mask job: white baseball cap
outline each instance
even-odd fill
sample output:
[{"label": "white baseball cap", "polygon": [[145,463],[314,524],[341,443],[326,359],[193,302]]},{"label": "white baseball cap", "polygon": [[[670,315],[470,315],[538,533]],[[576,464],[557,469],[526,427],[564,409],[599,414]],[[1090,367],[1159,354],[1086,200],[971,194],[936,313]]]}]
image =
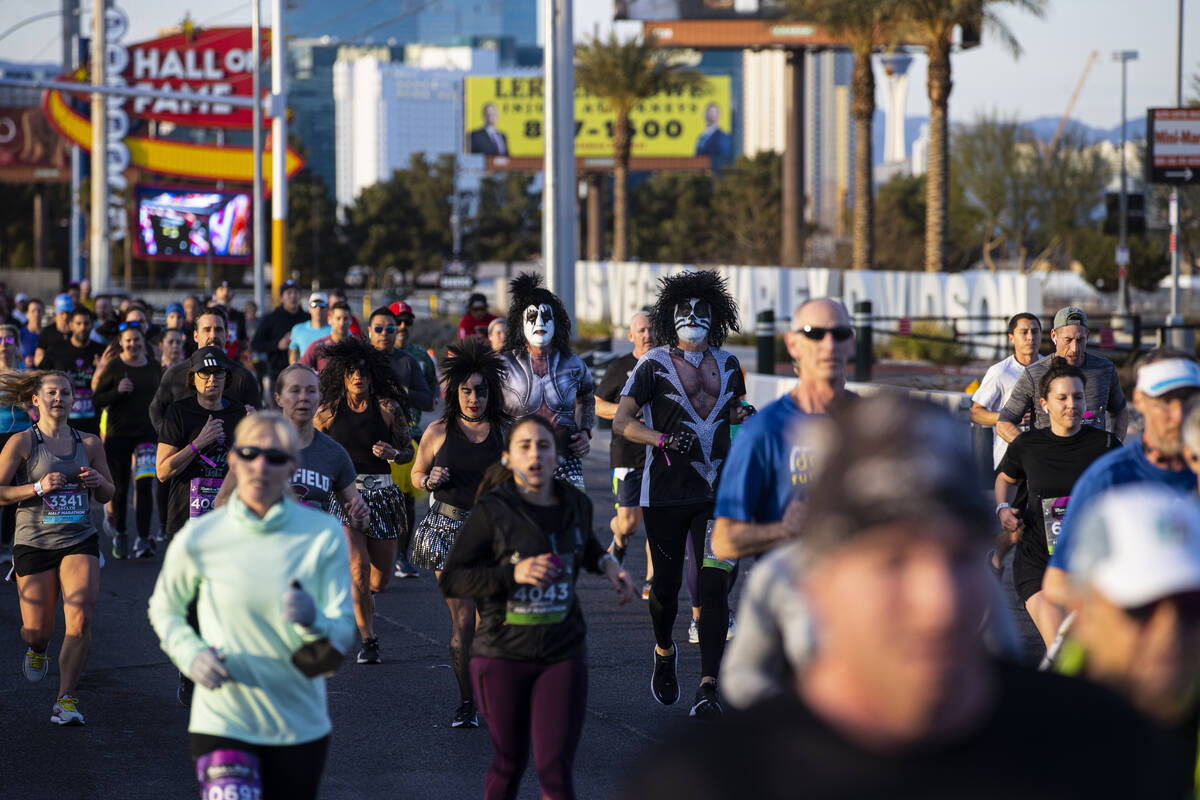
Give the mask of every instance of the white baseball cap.
[{"label": "white baseball cap", "polygon": [[1157,397],[1174,390],[1184,388],[1200,388],[1200,366],[1195,362],[1186,358],[1168,358],[1142,366],[1137,373],[1136,389],[1151,397]]},{"label": "white baseball cap", "polygon": [[309,305],[319,304],[327,306],[329,302],[327,294],[323,292],[314,292],[310,294],[309,301]]},{"label": "white baseball cap", "polygon": [[1200,499],[1156,484],[1131,484],[1112,489],[1094,499],[1083,510],[1072,532],[1076,538],[1068,556],[1068,567],[1075,579],[1090,584],[1110,601],[1123,608],[1135,608],[1178,593],[1200,590]]}]

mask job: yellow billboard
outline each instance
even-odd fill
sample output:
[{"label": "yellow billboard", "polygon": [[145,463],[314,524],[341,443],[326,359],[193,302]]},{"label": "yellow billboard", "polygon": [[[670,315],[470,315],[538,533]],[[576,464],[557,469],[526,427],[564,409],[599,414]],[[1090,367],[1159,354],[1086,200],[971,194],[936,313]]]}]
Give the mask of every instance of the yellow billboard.
[{"label": "yellow billboard", "polygon": [[[677,157],[708,156],[726,162],[731,154],[731,82],[729,76],[707,76],[700,85],[677,93],[660,93],[638,105],[630,115],[633,157]],[[495,156],[538,157],[543,156],[544,84],[542,77],[510,77],[478,76],[466,78],[464,96],[465,151]],[[576,155],[580,157],[611,157],[614,113],[605,101],[577,88],[575,97]]]}]

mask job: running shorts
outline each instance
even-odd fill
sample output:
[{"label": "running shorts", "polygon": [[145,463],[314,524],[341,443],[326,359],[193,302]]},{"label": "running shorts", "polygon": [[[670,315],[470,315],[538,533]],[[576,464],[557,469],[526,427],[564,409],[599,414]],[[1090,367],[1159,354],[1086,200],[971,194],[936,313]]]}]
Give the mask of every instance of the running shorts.
[{"label": "running shorts", "polygon": [[77,544],[58,549],[44,549],[23,545],[16,545],[13,549],[13,562],[17,576],[23,577],[57,569],[63,558],[72,555],[89,555],[99,558],[100,553],[98,534],[93,534]]},{"label": "running shorts", "polygon": [[1013,580],[1014,588],[1022,603],[1027,602],[1029,598],[1041,590],[1045,571],[1050,557],[1043,547],[1040,554],[1033,545],[1022,539],[1016,546],[1013,559]]},{"label": "running shorts", "polygon": [[617,508],[635,508],[640,506],[641,485],[643,470],[638,468],[614,468],[612,472],[613,480],[613,492],[617,499]]}]

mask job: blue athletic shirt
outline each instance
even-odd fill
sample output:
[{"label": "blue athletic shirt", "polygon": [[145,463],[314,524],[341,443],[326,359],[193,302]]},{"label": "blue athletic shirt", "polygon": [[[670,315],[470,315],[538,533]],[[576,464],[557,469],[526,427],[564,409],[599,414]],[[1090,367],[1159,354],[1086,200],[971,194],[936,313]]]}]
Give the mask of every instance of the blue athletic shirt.
[{"label": "blue athletic shirt", "polygon": [[1048,565],[1066,571],[1073,538],[1071,534],[1073,526],[1082,509],[1096,496],[1115,486],[1136,483],[1157,483],[1184,493],[1194,492],[1197,484],[1197,476],[1186,468],[1181,471],[1165,470],[1150,463],[1146,458],[1140,435],[1129,439],[1123,446],[1100,457],[1085,470],[1074,485],[1061,532]]},{"label": "blue athletic shirt", "polygon": [[808,485],[816,475],[810,448],[804,443],[802,430],[807,419],[813,416],[801,411],[789,394],[769,403],[743,424],[732,446],[719,481],[714,516],[728,518],[743,522],[764,523],[780,521],[787,506],[792,500],[803,499]]}]

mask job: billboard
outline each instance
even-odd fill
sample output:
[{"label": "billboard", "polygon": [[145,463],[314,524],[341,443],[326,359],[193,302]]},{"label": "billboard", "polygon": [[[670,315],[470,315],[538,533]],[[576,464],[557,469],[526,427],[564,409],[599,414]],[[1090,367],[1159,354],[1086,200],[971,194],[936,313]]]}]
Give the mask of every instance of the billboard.
[{"label": "billboard", "polygon": [[[727,76],[706,76],[698,86],[675,93],[657,95],[636,106],[629,117],[633,132],[632,157],[690,157],[707,155],[728,159],[731,142],[731,79]],[[542,157],[543,151],[544,90],[542,77],[466,77],[464,99],[464,145],[466,152],[495,156]],[[612,157],[614,114],[603,100],[577,88],[575,98],[575,148],[577,157]]]},{"label": "billboard", "polygon": [[1147,171],[1150,183],[1185,184],[1200,182],[1200,108],[1149,108],[1147,115]]},{"label": "billboard", "polygon": [[22,107],[0,106],[0,182],[66,182],[70,176],[70,146],[51,127],[38,107]]},{"label": "billboard", "polygon": [[251,256],[251,197],[248,191],[199,189],[184,187],[138,186],[136,192],[137,234],[133,253],[139,258],[181,260],[206,260],[249,263]]},{"label": "billboard", "polygon": [[786,9],[786,0],[614,0],[615,19],[651,21],[686,20],[716,20],[771,19],[782,17]]}]

